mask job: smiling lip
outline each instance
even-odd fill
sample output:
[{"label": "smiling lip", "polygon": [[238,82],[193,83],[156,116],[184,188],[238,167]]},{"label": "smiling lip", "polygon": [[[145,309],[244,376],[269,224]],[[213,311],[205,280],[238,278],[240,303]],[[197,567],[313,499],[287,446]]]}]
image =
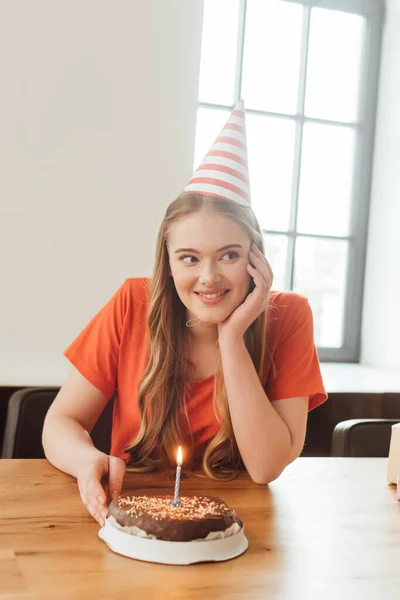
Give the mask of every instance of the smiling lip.
[{"label": "smiling lip", "polygon": [[230,290],[220,291],[216,291],[211,292],[195,292],[199,299],[203,304],[209,305],[213,305],[217,304],[223,300],[229,291]]}]

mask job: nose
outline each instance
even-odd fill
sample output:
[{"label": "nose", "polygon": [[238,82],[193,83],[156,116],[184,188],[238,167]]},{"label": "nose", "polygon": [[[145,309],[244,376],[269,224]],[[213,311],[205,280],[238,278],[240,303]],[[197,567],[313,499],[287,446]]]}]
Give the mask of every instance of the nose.
[{"label": "nose", "polygon": [[218,270],[218,265],[211,261],[204,261],[201,270],[199,277],[199,282],[204,285],[210,286],[212,284],[220,281],[221,277]]}]

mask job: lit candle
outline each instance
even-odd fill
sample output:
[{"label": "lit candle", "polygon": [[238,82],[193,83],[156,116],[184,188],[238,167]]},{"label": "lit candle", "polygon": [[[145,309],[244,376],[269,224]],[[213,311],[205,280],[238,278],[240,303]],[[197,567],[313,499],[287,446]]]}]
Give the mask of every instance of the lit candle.
[{"label": "lit candle", "polygon": [[182,455],[182,450],[180,446],[179,445],[177,456],[177,464],[176,477],[175,484],[174,499],[172,502],[173,505],[178,506],[180,505],[180,501],[178,500],[179,496],[180,480],[181,475]]}]

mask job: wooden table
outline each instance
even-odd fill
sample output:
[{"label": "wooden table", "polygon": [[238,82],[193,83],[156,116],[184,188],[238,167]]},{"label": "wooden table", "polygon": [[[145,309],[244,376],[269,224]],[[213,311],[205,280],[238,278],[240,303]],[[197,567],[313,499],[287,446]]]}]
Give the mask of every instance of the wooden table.
[{"label": "wooden table", "polygon": [[[400,586],[400,503],[396,499],[396,488],[386,483],[387,460],[378,458],[299,458],[270,487],[253,484],[244,474],[231,483],[219,483],[192,475],[182,479],[182,492],[193,494],[207,491],[223,498],[244,521],[250,547],[245,554],[231,561],[184,566],[169,566],[136,561],[113,553],[97,535],[99,527],[81,504],[75,480],[52,467],[46,460],[0,460],[0,600],[102,600],[137,599],[144,600],[233,599],[258,600],[371,599],[379,596],[386,599],[398,597]],[[172,493],[174,473],[140,476],[127,473],[123,490],[144,493]]]}]

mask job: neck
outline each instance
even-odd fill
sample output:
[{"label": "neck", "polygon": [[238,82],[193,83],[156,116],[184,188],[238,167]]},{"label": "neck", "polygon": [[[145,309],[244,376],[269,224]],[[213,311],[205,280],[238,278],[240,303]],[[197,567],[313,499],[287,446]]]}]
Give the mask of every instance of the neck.
[{"label": "neck", "polygon": [[218,340],[218,329],[217,325],[210,323],[198,323],[197,321],[193,321],[193,325],[187,327],[189,338],[192,342],[197,343],[202,343],[217,344]]}]

